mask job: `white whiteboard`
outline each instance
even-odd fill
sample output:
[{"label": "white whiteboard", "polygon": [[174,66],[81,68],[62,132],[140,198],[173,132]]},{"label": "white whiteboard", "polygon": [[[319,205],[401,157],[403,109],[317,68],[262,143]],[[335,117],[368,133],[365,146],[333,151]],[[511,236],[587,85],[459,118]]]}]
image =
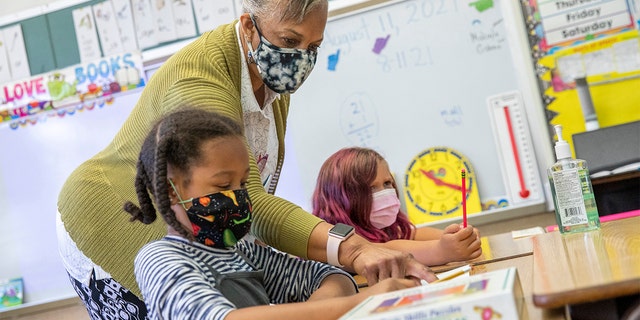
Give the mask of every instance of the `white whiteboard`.
[{"label": "white whiteboard", "polygon": [[[412,158],[426,148],[443,145],[456,149],[469,158],[476,171],[481,199],[501,199],[507,196],[487,104],[487,97],[512,91],[522,91],[511,54],[507,33],[499,1],[493,1],[493,7],[477,9],[465,1],[452,0],[393,1],[330,19],[326,29],[316,66],[306,83],[292,97],[287,136],[289,141],[283,177],[292,176],[300,179],[299,186],[306,196],[297,203],[308,210],[318,171],[325,159],[340,148],[354,145],[374,148],[385,156],[393,173],[401,179]],[[538,198],[524,203],[518,207],[531,207],[528,213],[543,211],[544,193],[538,184]],[[512,207],[484,212],[475,216],[499,213],[500,219],[507,218]],[[295,161],[294,165],[288,166],[289,161]]]},{"label": "white whiteboard", "polygon": [[73,115],[67,114],[63,117],[54,116],[38,123],[13,130],[4,123],[0,128],[0,144],[2,148],[2,155],[0,159],[0,278],[22,277],[24,282],[24,303],[34,304],[64,298],[75,295],[61,261],[58,250],[55,221],[59,191],[69,175],[76,167],[104,148],[113,138],[132,109],[139,96],[140,90],[117,96],[111,105],[95,106],[93,110],[76,111]]}]

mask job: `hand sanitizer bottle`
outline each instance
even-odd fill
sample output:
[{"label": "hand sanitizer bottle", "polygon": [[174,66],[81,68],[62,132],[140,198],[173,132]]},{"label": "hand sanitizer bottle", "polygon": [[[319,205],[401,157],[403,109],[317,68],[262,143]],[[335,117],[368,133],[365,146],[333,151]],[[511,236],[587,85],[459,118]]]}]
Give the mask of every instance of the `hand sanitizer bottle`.
[{"label": "hand sanitizer bottle", "polygon": [[572,159],[569,145],[562,137],[562,126],[557,124],[554,128],[558,139],[555,145],[555,151],[557,162],[548,168],[548,173],[555,209],[557,223],[561,233],[570,233],[596,230],[600,228],[600,222],[594,195],[590,179],[588,168],[585,160],[576,159]]}]

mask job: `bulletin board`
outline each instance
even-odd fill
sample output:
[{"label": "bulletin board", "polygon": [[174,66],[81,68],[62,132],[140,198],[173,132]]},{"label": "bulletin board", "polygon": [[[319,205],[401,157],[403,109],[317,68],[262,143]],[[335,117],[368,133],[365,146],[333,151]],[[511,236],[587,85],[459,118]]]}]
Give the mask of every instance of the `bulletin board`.
[{"label": "bulletin board", "polygon": [[[91,7],[99,4],[118,3],[129,3],[130,15],[135,15],[133,6],[143,6],[148,16],[153,16],[156,20],[149,20],[147,24],[142,25],[151,29],[147,30],[150,34],[155,30],[166,29],[170,27],[175,28],[175,34],[164,40],[160,38],[146,41],[151,44],[144,45],[139,38],[137,48],[124,49],[115,53],[149,50],[191,39],[220,24],[228,22],[236,18],[236,12],[240,10],[234,8],[240,4],[235,0],[194,0],[178,2],[174,1],[128,0],[71,0],[68,5],[65,1],[51,2],[53,9],[46,7],[44,13],[35,15],[27,14],[25,18],[5,16],[0,11],[0,30],[17,25],[21,27],[24,45],[29,65],[30,75],[36,75],[54,70],[68,67],[85,61],[81,61],[81,54],[76,36],[77,32],[74,22],[73,11],[84,8],[91,14]],[[158,18],[158,13],[155,8],[172,6],[175,11],[178,5],[174,3],[189,4],[182,14],[187,16],[183,19],[178,19],[177,11],[167,12],[170,19],[162,20]],[[102,57],[114,55],[103,48],[101,41],[98,50]],[[191,24],[192,31],[180,31],[178,26],[186,24],[185,20]],[[114,15],[119,15],[118,6],[114,5]],[[162,29],[156,25],[163,23]],[[174,16],[180,23],[173,21]],[[14,76],[11,80],[20,80]],[[135,27],[132,33],[137,33]],[[101,38],[98,33],[97,39]],[[135,34],[130,36],[136,38]]]},{"label": "bulletin board", "polygon": [[[483,210],[471,215],[472,222],[513,218],[519,212],[544,212],[545,197],[540,180],[541,174],[538,167],[531,168],[531,179],[537,182],[533,188],[537,194],[526,201],[516,204],[508,196],[507,176],[515,176],[516,172],[505,173],[488,106],[488,98],[508,92],[530,92],[537,88],[519,84],[499,1],[462,1],[408,0],[386,2],[330,18],[314,71],[292,98],[287,135],[294,150],[288,149],[285,161],[295,161],[298,171],[286,173],[300,178],[300,187],[307,196],[300,204],[308,209],[319,169],[326,158],[341,148],[351,146],[370,147],[380,152],[388,162],[402,194],[405,172],[413,158],[430,147],[445,146],[457,150],[469,159],[475,170]],[[445,216],[433,219],[433,225],[459,221],[459,217]],[[530,132],[526,132],[524,139],[531,140]],[[509,203],[496,208],[495,203]]]},{"label": "bulletin board", "polygon": [[575,80],[576,77],[585,78],[589,88],[589,92],[600,128],[608,127],[640,120],[640,90],[640,40],[638,26],[640,10],[636,1],[619,0],[578,2],[526,0],[521,2],[530,37],[530,50],[538,76],[540,91],[545,104],[545,109],[549,130],[555,125],[559,124],[563,126],[563,135],[570,145],[575,156],[572,134],[586,132],[585,117]]},{"label": "bulletin board", "polygon": [[101,2],[100,0],[91,0],[86,2],[23,20],[16,21],[5,25],[0,25],[0,29],[19,24],[22,27],[24,42],[30,68],[31,75],[35,75],[53,70],[67,67],[81,62],[76,39],[72,11],[75,9],[87,6]]}]

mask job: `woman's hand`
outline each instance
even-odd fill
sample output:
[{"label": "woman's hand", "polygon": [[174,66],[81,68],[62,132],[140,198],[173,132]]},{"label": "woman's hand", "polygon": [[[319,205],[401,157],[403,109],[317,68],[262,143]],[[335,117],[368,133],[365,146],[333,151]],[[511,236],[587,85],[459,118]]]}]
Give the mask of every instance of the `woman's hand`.
[{"label": "woman's hand", "polygon": [[[417,261],[411,254],[373,244],[355,233],[341,243],[338,250],[339,262],[345,266],[344,269],[351,272],[355,272],[365,277],[369,285],[371,285],[388,278],[411,278],[418,283],[421,278],[429,282],[436,280],[437,278],[428,267]],[[328,232],[332,225],[325,222],[321,222],[314,228],[309,242],[308,251],[308,258],[318,261],[327,262],[326,247]]]},{"label": "woman's hand", "polygon": [[352,263],[345,263],[346,266],[350,266],[355,272],[365,277],[370,286],[388,278],[411,278],[417,284],[421,278],[429,282],[436,280],[437,278],[428,267],[420,263],[409,253],[394,250],[375,245],[358,236],[353,236],[348,240],[355,241],[359,241],[359,243],[350,245],[344,253],[346,260],[342,258],[342,251],[340,260]]}]

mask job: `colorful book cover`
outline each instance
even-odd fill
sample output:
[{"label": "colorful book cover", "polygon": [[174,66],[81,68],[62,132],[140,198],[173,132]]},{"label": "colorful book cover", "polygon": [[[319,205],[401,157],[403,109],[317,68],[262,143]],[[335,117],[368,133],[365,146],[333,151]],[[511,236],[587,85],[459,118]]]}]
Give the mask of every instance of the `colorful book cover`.
[{"label": "colorful book cover", "polygon": [[16,279],[2,280],[0,278],[0,309],[19,305],[23,303],[23,282],[22,278],[14,278]]},{"label": "colorful book cover", "polygon": [[441,320],[456,319],[519,319],[522,313],[524,302],[522,291],[516,268],[512,267],[505,269],[455,279],[435,284],[426,285],[373,296],[364,301],[339,319],[344,320],[365,319],[369,320],[380,319],[437,319]]}]

